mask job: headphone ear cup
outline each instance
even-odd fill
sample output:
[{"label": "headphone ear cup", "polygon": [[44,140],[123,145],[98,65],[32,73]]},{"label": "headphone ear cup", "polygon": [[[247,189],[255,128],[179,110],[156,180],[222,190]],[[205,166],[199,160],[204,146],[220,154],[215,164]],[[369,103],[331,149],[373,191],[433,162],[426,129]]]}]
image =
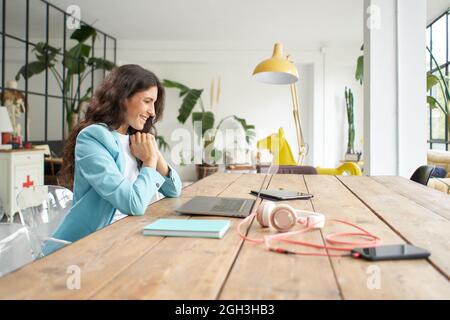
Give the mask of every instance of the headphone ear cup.
[{"label": "headphone ear cup", "polygon": [[280,204],[273,209],[270,216],[270,223],[277,231],[282,232],[288,231],[290,229],[297,223],[297,215],[294,208],[289,205],[285,204]]},{"label": "headphone ear cup", "polygon": [[319,229],[324,227],[325,225],[326,219],[324,214],[316,212],[305,210],[296,210],[297,217],[300,219],[303,218],[306,224],[306,227],[310,227],[315,229]]},{"label": "headphone ear cup", "polygon": [[257,220],[262,227],[269,227],[270,216],[272,211],[275,207],[275,203],[272,201],[268,201],[266,200],[261,202],[257,209],[257,214],[256,216]]}]

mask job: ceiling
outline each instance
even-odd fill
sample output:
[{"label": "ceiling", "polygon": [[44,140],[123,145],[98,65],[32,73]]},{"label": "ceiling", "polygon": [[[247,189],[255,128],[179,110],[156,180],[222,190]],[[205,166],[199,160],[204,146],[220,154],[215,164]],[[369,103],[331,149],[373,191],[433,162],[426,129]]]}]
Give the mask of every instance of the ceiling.
[{"label": "ceiling", "polygon": [[[121,0],[50,0],[50,2],[63,9],[74,4],[80,7],[82,20],[121,40],[135,40],[161,42],[174,42],[205,43],[209,45],[219,44],[224,47],[252,50],[266,49],[274,40],[289,44],[291,50],[300,49],[316,50],[323,46],[338,47],[350,45],[359,47],[363,37],[363,0],[241,0],[129,0],[125,1]],[[24,29],[24,14],[18,0],[7,1],[7,30]],[[31,37],[42,37],[45,33],[44,20],[35,18],[45,14],[44,6],[38,1],[32,1],[31,13],[35,20],[30,21]],[[430,22],[450,6],[450,0],[427,0],[427,21]],[[50,31],[55,33],[55,37],[62,28],[61,14],[51,9]]]},{"label": "ceiling", "polygon": [[166,0],[162,1],[150,0],[94,0],[52,0],[51,2],[64,9],[71,4],[78,4],[81,9],[82,19],[120,39],[156,41],[166,41],[213,42],[244,45],[249,49],[257,49],[260,45],[267,46],[266,41],[275,39],[282,42],[290,43],[292,47],[315,48],[325,45],[336,45],[350,43],[360,43],[362,39],[362,0],[282,0],[278,1],[270,0]]},{"label": "ceiling", "polygon": [[450,0],[427,0],[427,24],[431,23],[434,19],[441,15],[444,11],[450,8]]}]

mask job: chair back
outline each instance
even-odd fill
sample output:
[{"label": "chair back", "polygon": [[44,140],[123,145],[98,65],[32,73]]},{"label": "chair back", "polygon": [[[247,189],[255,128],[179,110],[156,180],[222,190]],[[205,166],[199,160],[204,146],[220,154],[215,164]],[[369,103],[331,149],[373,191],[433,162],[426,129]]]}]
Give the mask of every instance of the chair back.
[{"label": "chair back", "polygon": [[20,224],[12,223],[0,223],[0,277],[19,268],[28,263],[42,256],[41,248],[39,239],[31,232],[29,228]]},{"label": "chair back", "polygon": [[[277,174],[297,174],[306,175],[317,174],[317,169],[311,166],[283,165],[279,165],[277,168]],[[256,166],[257,170],[257,173],[267,173],[270,167],[270,165],[262,166],[263,165],[258,165]],[[271,171],[272,173],[272,168]]]},{"label": "chair back", "polygon": [[28,227],[42,240],[50,238],[64,218],[72,206],[73,194],[70,190],[59,186],[46,185],[42,186],[35,186],[24,189],[17,195],[17,203],[19,210],[20,219],[22,224]]},{"label": "chair back", "polygon": [[434,169],[434,166],[424,165],[416,169],[412,176],[411,176],[410,180],[421,184],[427,186],[431,175]]}]

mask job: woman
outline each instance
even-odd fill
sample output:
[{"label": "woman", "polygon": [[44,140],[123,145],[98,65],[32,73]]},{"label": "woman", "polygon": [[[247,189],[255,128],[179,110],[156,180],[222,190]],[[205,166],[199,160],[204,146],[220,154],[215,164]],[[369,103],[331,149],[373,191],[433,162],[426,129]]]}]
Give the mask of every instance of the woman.
[{"label": "woman", "polygon": [[[103,81],[95,93],[86,113],[85,118],[72,132],[65,144],[64,153],[64,167],[61,172],[68,185],[73,185],[74,194],[72,207],[54,234],[53,238],[75,241],[109,224],[113,221],[125,215],[143,215],[152,198],[159,192],[168,197],[178,197],[181,192],[181,181],[175,170],[169,166],[159,151],[154,136],[154,123],[161,119],[164,107],[164,89],[155,74],[137,65],[124,65],[113,70]],[[48,243],[43,250],[47,254],[57,248]]]}]

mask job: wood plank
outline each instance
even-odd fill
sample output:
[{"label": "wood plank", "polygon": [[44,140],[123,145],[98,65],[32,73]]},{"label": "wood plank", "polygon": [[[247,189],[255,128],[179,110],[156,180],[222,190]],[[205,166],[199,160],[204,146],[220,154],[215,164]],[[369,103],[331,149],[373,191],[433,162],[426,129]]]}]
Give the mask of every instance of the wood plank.
[{"label": "wood plank", "polygon": [[[0,279],[0,299],[82,299],[86,298],[121,272],[127,270],[128,266],[138,259],[141,255],[150,250],[160,242],[163,237],[143,237],[141,233],[144,226],[159,217],[173,215],[173,210],[198,192],[204,195],[215,196],[238,179],[240,175],[215,174],[199,181],[183,189],[182,198],[165,198],[156,202],[149,206],[144,216],[136,217],[127,217],[88,236],[56,252],[49,256],[34,262],[1,278]],[[66,281],[69,275],[66,268],[71,265],[79,266],[81,270],[81,290],[67,290]]]},{"label": "wood plank", "polygon": [[[311,257],[279,254],[266,250],[263,244],[257,244],[245,241],[221,293],[219,299],[341,299],[340,294],[329,259],[321,257]],[[281,188],[303,192],[308,192],[302,175],[282,174],[273,175],[269,188],[272,189]],[[264,235],[276,233],[276,231],[261,227],[254,219],[248,236],[253,239],[261,239]],[[277,203],[287,203],[298,209],[313,210],[310,200],[296,200],[294,201],[281,201]],[[317,230],[309,233],[301,238],[307,241],[323,244],[322,232]],[[292,250],[299,250],[304,249],[297,246]],[[304,228],[300,225],[293,230]],[[280,244],[279,246],[288,247]]]},{"label": "wood plank", "polygon": [[[191,239],[171,237],[164,238],[158,245],[145,253],[142,257],[113,279],[89,298],[97,299],[214,299],[217,295],[239,250],[242,241],[235,231],[236,225],[242,219],[217,217],[194,217],[204,219],[231,219],[231,228],[222,239],[190,238]],[[248,191],[259,187],[263,181],[264,175],[245,175],[239,177],[232,186],[220,193],[221,197],[230,197],[253,198]]]},{"label": "wood plank", "polygon": [[[338,179],[355,193],[363,202],[379,214],[385,222],[399,234],[413,244],[426,249],[431,252],[430,260],[449,277],[450,273],[450,221],[417,203],[413,200],[398,193],[390,191],[390,188],[376,181],[370,177],[361,177],[343,176]],[[443,207],[450,201],[450,197],[445,201],[441,201]],[[415,183],[410,181],[406,181],[414,187]]]},{"label": "wood plank", "polygon": [[[356,260],[350,257],[330,258],[344,299],[450,299],[450,286],[447,278],[440,273],[426,260],[412,260],[371,262],[360,259]],[[314,194],[312,202],[316,211],[326,214],[328,219],[337,218],[353,222],[373,233],[382,239],[383,244],[393,244],[404,243],[403,239],[400,237],[339,181],[335,176],[318,175],[304,176],[309,192]],[[328,222],[323,234],[354,230],[348,227],[332,222]],[[360,189],[371,189],[375,182],[367,178],[367,183],[361,184]],[[367,284],[377,282],[371,282],[379,274],[380,287],[375,289]],[[379,197],[378,202],[383,201],[383,192],[379,192]],[[361,179],[365,177],[354,177]],[[420,230],[416,231],[420,234]]]},{"label": "wood plank", "polygon": [[395,176],[372,176],[371,178],[387,187],[391,190],[396,192],[408,198],[426,208],[450,220],[450,195],[444,193],[433,188],[428,187],[418,183],[412,183],[410,180],[403,177]]}]

